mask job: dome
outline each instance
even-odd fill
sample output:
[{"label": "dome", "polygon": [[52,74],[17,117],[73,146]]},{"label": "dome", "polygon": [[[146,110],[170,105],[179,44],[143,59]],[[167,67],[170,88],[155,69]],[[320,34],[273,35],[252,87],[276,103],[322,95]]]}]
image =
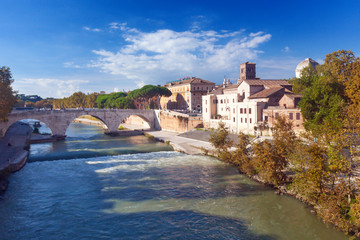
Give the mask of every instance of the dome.
[{"label": "dome", "polygon": [[318,64],[319,66],[319,63],[318,63],[312,59],[310,58],[306,58],[306,59],[298,64],[295,71],[296,78],[300,78],[301,77],[301,73],[302,69],[309,66],[310,65],[314,70]]}]

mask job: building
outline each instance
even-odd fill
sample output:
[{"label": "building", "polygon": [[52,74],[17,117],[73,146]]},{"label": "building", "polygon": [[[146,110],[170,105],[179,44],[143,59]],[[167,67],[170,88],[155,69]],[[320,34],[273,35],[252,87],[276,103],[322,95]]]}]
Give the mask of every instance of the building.
[{"label": "building", "polygon": [[136,109],[159,109],[160,103],[160,96],[155,96],[150,99],[151,100],[139,98],[134,100],[133,102]]},{"label": "building", "polygon": [[278,106],[270,106],[267,108],[263,110],[263,121],[267,123],[269,127],[275,126],[274,125],[275,121],[280,115],[284,117],[293,123],[293,130],[297,133],[304,131],[303,120],[303,118],[300,109],[298,108],[298,104],[301,98],[301,95],[297,94],[289,93],[285,93],[283,97],[280,99],[279,104]]},{"label": "building", "polygon": [[165,84],[164,87],[167,87],[173,94],[169,97],[161,97],[160,104],[162,109],[168,109],[191,110],[195,110],[201,112],[202,110],[202,96],[215,89],[215,83],[205,80],[198,78],[192,77],[188,77],[183,79]]},{"label": "building", "polygon": [[[262,80],[256,77],[256,64],[247,62],[240,65],[240,75],[237,84],[225,84],[206,95],[202,97],[203,104],[203,119],[205,127],[213,128],[217,128],[219,121],[224,122],[231,132],[237,133],[242,132],[251,134],[255,134],[257,128],[266,121],[271,127],[274,122],[274,116],[284,112],[285,116],[297,119],[299,111],[297,108],[297,104],[301,96],[293,94],[291,84],[285,80]],[[264,115],[266,109],[273,109],[272,113],[270,110]],[[302,122],[298,121],[297,124],[302,127]]]},{"label": "building", "polygon": [[300,78],[301,76],[301,72],[305,67],[309,67],[310,66],[314,69],[316,69],[316,66],[320,64],[318,63],[317,62],[310,58],[306,58],[306,59],[298,64],[295,70],[295,74],[296,78]]}]

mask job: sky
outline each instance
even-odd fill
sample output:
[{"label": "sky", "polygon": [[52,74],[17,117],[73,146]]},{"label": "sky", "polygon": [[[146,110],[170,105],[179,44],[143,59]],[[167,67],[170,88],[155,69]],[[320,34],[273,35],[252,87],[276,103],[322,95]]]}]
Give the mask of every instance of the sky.
[{"label": "sky", "polygon": [[255,62],[257,67],[257,76],[263,79],[286,79],[294,77],[297,64],[309,56],[321,64],[327,54],[341,49],[352,50],[358,57],[360,52],[360,0],[328,1],[297,1],[248,1],[236,0],[208,1],[104,0],[0,0],[1,11],[0,18],[0,66],[10,66],[14,79],[13,88],[22,94],[30,95],[35,94],[44,97],[66,97],[77,91],[88,93],[104,91],[109,92],[135,89],[147,84],[163,85],[167,82],[190,76],[198,77],[219,84],[223,82],[224,77],[235,83],[239,77],[240,64],[247,61]]}]

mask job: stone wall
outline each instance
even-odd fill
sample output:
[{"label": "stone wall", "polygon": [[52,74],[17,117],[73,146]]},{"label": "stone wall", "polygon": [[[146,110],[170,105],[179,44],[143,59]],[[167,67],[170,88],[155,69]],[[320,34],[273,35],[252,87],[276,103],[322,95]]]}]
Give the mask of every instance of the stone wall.
[{"label": "stone wall", "polygon": [[174,112],[159,111],[158,114],[159,122],[162,130],[165,130],[177,132],[181,133],[189,131],[196,128],[203,127],[203,124],[202,117],[191,117],[185,114],[178,113]]}]

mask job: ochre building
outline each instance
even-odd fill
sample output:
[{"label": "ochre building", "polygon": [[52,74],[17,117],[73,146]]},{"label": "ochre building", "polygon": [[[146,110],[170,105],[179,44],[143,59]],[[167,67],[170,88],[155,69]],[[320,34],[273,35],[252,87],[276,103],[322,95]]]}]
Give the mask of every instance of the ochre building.
[{"label": "ochre building", "polygon": [[202,110],[202,96],[207,94],[212,91],[215,87],[215,83],[205,80],[198,78],[193,77],[189,77],[184,79],[168,83],[163,86],[166,87],[173,93],[170,97],[161,97],[160,104],[162,109],[168,109],[173,110],[171,109],[186,110],[195,110],[201,112]]}]

